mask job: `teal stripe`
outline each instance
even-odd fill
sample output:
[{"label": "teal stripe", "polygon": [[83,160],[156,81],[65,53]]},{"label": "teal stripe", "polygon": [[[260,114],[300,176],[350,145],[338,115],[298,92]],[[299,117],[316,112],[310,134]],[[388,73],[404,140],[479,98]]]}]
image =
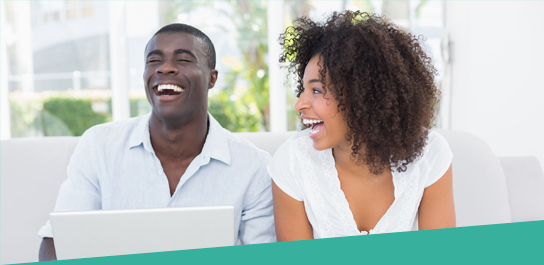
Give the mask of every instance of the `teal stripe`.
[{"label": "teal stripe", "polygon": [[141,254],[49,262],[45,264],[162,264],[177,263],[200,264],[344,264],[358,263],[439,264],[453,264],[476,263],[525,264],[544,263],[544,221],[527,222],[444,229],[362,236],[264,244],[155,253]]}]

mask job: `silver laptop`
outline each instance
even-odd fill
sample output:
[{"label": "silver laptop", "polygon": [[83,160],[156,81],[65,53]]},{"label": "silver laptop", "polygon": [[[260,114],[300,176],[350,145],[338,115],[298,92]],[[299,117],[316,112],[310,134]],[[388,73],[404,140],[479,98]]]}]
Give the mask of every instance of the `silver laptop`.
[{"label": "silver laptop", "polygon": [[209,207],[169,208],[128,210],[110,210],[67,212],[54,212],[50,213],[57,259],[68,259],[118,255],[167,251],[226,246],[234,246],[234,206],[229,206]]}]

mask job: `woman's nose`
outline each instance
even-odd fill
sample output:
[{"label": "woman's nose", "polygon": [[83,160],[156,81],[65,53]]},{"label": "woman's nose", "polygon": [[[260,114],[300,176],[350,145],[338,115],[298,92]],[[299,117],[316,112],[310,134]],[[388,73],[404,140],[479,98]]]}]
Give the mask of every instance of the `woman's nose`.
[{"label": "woman's nose", "polygon": [[305,95],[307,94],[304,92],[302,93],[301,93],[295,105],[295,109],[299,112],[300,112],[305,109],[308,109],[310,105],[310,104]]}]

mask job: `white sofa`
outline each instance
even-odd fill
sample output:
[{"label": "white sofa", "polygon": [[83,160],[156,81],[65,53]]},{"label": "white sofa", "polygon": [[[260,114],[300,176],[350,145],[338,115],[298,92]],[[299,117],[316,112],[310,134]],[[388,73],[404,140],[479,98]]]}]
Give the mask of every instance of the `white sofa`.
[{"label": "white sofa", "polygon": [[[46,222],[49,213],[53,208],[61,183],[65,180],[67,164],[79,138],[75,137],[48,137],[44,138],[21,138],[1,141],[0,180],[0,216],[0,241],[1,264],[29,262],[38,261],[38,251],[41,239],[36,236],[38,229]],[[487,144],[480,139],[468,133],[438,130],[448,141],[454,154],[453,165],[454,194],[458,226],[467,226],[538,220],[544,220],[544,176],[538,160],[533,157],[496,157]],[[285,133],[239,133],[256,145],[272,154],[293,132]]]}]

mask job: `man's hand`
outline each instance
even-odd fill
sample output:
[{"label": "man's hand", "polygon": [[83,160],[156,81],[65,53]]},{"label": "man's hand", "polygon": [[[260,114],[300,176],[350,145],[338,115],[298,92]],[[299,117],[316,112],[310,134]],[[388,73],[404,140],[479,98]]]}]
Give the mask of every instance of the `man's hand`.
[{"label": "man's hand", "polygon": [[46,261],[57,260],[55,247],[53,238],[43,238],[40,248],[39,253],[39,261]]}]

